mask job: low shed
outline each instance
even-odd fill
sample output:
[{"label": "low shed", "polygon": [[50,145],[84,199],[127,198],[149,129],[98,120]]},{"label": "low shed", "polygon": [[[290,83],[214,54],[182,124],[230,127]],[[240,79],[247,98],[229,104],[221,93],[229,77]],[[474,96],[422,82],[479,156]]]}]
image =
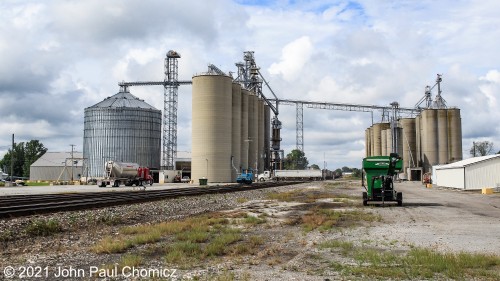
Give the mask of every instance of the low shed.
[{"label": "low shed", "polygon": [[445,165],[435,167],[435,175],[433,175],[434,184],[441,186],[467,190],[490,188],[500,186],[500,154],[471,158]]},{"label": "low shed", "polygon": [[73,152],[73,156],[70,152],[46,152],[43,156],[33,163],[30,167],[30,180],[35,181],[39,180],[44,181],[53,181],[58,180],[67,181],[73,179],[78,181],[82,175],[83,177],[83,154],[80,152]]}]

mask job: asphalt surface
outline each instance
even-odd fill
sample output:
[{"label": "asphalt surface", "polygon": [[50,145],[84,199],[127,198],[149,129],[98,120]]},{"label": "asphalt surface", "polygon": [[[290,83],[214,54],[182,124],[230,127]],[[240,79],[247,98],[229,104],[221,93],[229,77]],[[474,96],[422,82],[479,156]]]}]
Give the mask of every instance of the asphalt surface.
[{"label": "asphalt surface", "polygon": [[420,246],[434,248],[445,251],[459,251],[491,253],[500,255],[500,193],[495,193],[491,195],[484,195],[477,191],[465,191],[435,187],[427,188],[419,182],[395,183],[395,189],[403,193],[403,206],[372,206],[367,208],[383,216],[383,223],[365,230],[365,234],[361,233],[354,233],[354,235],[364,235],[384,243],[392,241],[403,242],[398,244],[410,246]]}]

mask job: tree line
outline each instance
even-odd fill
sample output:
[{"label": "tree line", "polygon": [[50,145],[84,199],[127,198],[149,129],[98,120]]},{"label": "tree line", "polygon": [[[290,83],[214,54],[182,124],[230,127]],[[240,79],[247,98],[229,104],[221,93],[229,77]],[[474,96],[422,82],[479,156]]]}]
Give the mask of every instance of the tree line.
[{"label": "tree line", "polygon": [[11,163],[13,163],[13,168],[12,175],[20,177],[30,177],[30,166],[48,151],[39,140],[31,140],[27,143],[22,142],[15,144],[13,148],[9,149],[9,150],[0,161],[0,168],[6,173],[11,174]]}]

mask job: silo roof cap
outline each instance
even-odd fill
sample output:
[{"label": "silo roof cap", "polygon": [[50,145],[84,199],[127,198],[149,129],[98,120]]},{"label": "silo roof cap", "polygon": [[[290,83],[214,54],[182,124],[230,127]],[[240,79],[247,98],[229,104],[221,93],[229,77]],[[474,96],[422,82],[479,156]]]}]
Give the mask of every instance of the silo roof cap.
[{"label": "silo roof cap", "polygon": [[124,107],[129,108],[135,108],[152,109],[157,110],[157,109],[137,97],[133,95],[128,92],[120,92],[107,98],[100,102],[90,107],[91,108],[120,108]]}]

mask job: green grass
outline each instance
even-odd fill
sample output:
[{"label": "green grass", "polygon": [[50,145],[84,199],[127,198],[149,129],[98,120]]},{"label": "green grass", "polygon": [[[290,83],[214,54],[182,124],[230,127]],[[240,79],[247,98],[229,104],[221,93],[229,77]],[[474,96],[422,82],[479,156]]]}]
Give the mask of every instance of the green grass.
[{"label": "green grass", "polygon": [[246,215],[243,221],[246,224],[255,225],[265,223],[267,220],[265,218],[261,218],[254,216],[250,215]]},{"label": "green grass", "polygon": [[351,242],[344,241],[340,240],[329,240],[318,244],[319,249],[336,248],[341,249],[342,255],[346,255],[352,252],[355,248],[353,243]]},{"label": "green grass", "polygon": [[337,226],[341,227],[358,225],[361,221],[369,222],[380,221],[381,217],[377,215],[360,210],[347,210],[343,211],[319,208],[315,209],[304,215],[298,220],[297,219],[296,224],[301,224],[306,232],[308,232],[317,229],[320,231],[326,231],[331,229]]},{"label": "green grass", "polygon": [[26,182],[26,184],[25,182],[26,186],[48,186],[51,184],[48,182]]},{"label": "green grass", "polygon": [[36,219],[26,226],[25,230],[26,234],[33,236],[50,236],[56,233],[62,232],[62,228],[57,220],[51,219],[46,220],[42,219]]},{"label": "green grass", "polygon": [[264,242],[262,238],[251,236],[243,242],[242,229],[235,228],[231,223],[229,219],[221,216],[227,215],[230,216],[237,216],[240,223],[253,225],[265,222],[265,219],[249,216],[244,213],[233,214],[213,213],[212,214],[199,216],[178,221],[172,221],[153,224],[122,227],[119,231],[120,235],[117,237],[106,237],[94,245],[91,249],[93,252],[101,254],[124,253],[137,246],[147,244],[152,244],[161,241],[167,241],[167,247],[164,246],[161,251],[166,262],[184,267],[207,259],[230,254],[247,253],[251,252],[256,245],[260,245]]},{"label": "green grass", "polygon": [[271,200],[275,200],[283,202],[290,202],[294,201],[298,202],[311,203],[315,202],[317,199],[330,198],[334,198],[339,197],[328,192],[316,190],[309,190],[306,189],[302,190],[295,190],[284,192],[271,192],[267,194],[267,199]]},{"label": "green grass", "polygon": [[126,250],[135,246],[157,242],[161,239],[161,234],[157,231],[153,231],[146,233],[142,233],[129,237],[124,238],[124,237],[117,238],[108,236],[103,239],[91,248],[96,253],[102,254],[105,253],[109,254],[114,253],[122,253],[126,251]]},{"label": "green grass", "polygon": [[352,243],[338,240],[331,240],[319,244],[317,248],[324,249],[338,250],[344,256],[353,259],[357,265],[343,264],[339,262],[330,262],[330,268],[341,273],[346,277],[354,275],[360,277],[369,276],[374,279],[424,279],[428,280],[433,279],[443,279],[466,280],[474,279],[485,280],[500,280],[498,273],[500,269],[500,256],[484,254],[476,254],[463,252],[457,253],[441,253],[430,249],[420,248],[412,248],[406,253],[395,253],[383,250],[364,247],[356,247]]},{"label": "green grass", "polygon": [[237,198],[237,202],[240,203],[240,204],[245,203],[249,201],[249,199],[241,197],[239,198]]}]

